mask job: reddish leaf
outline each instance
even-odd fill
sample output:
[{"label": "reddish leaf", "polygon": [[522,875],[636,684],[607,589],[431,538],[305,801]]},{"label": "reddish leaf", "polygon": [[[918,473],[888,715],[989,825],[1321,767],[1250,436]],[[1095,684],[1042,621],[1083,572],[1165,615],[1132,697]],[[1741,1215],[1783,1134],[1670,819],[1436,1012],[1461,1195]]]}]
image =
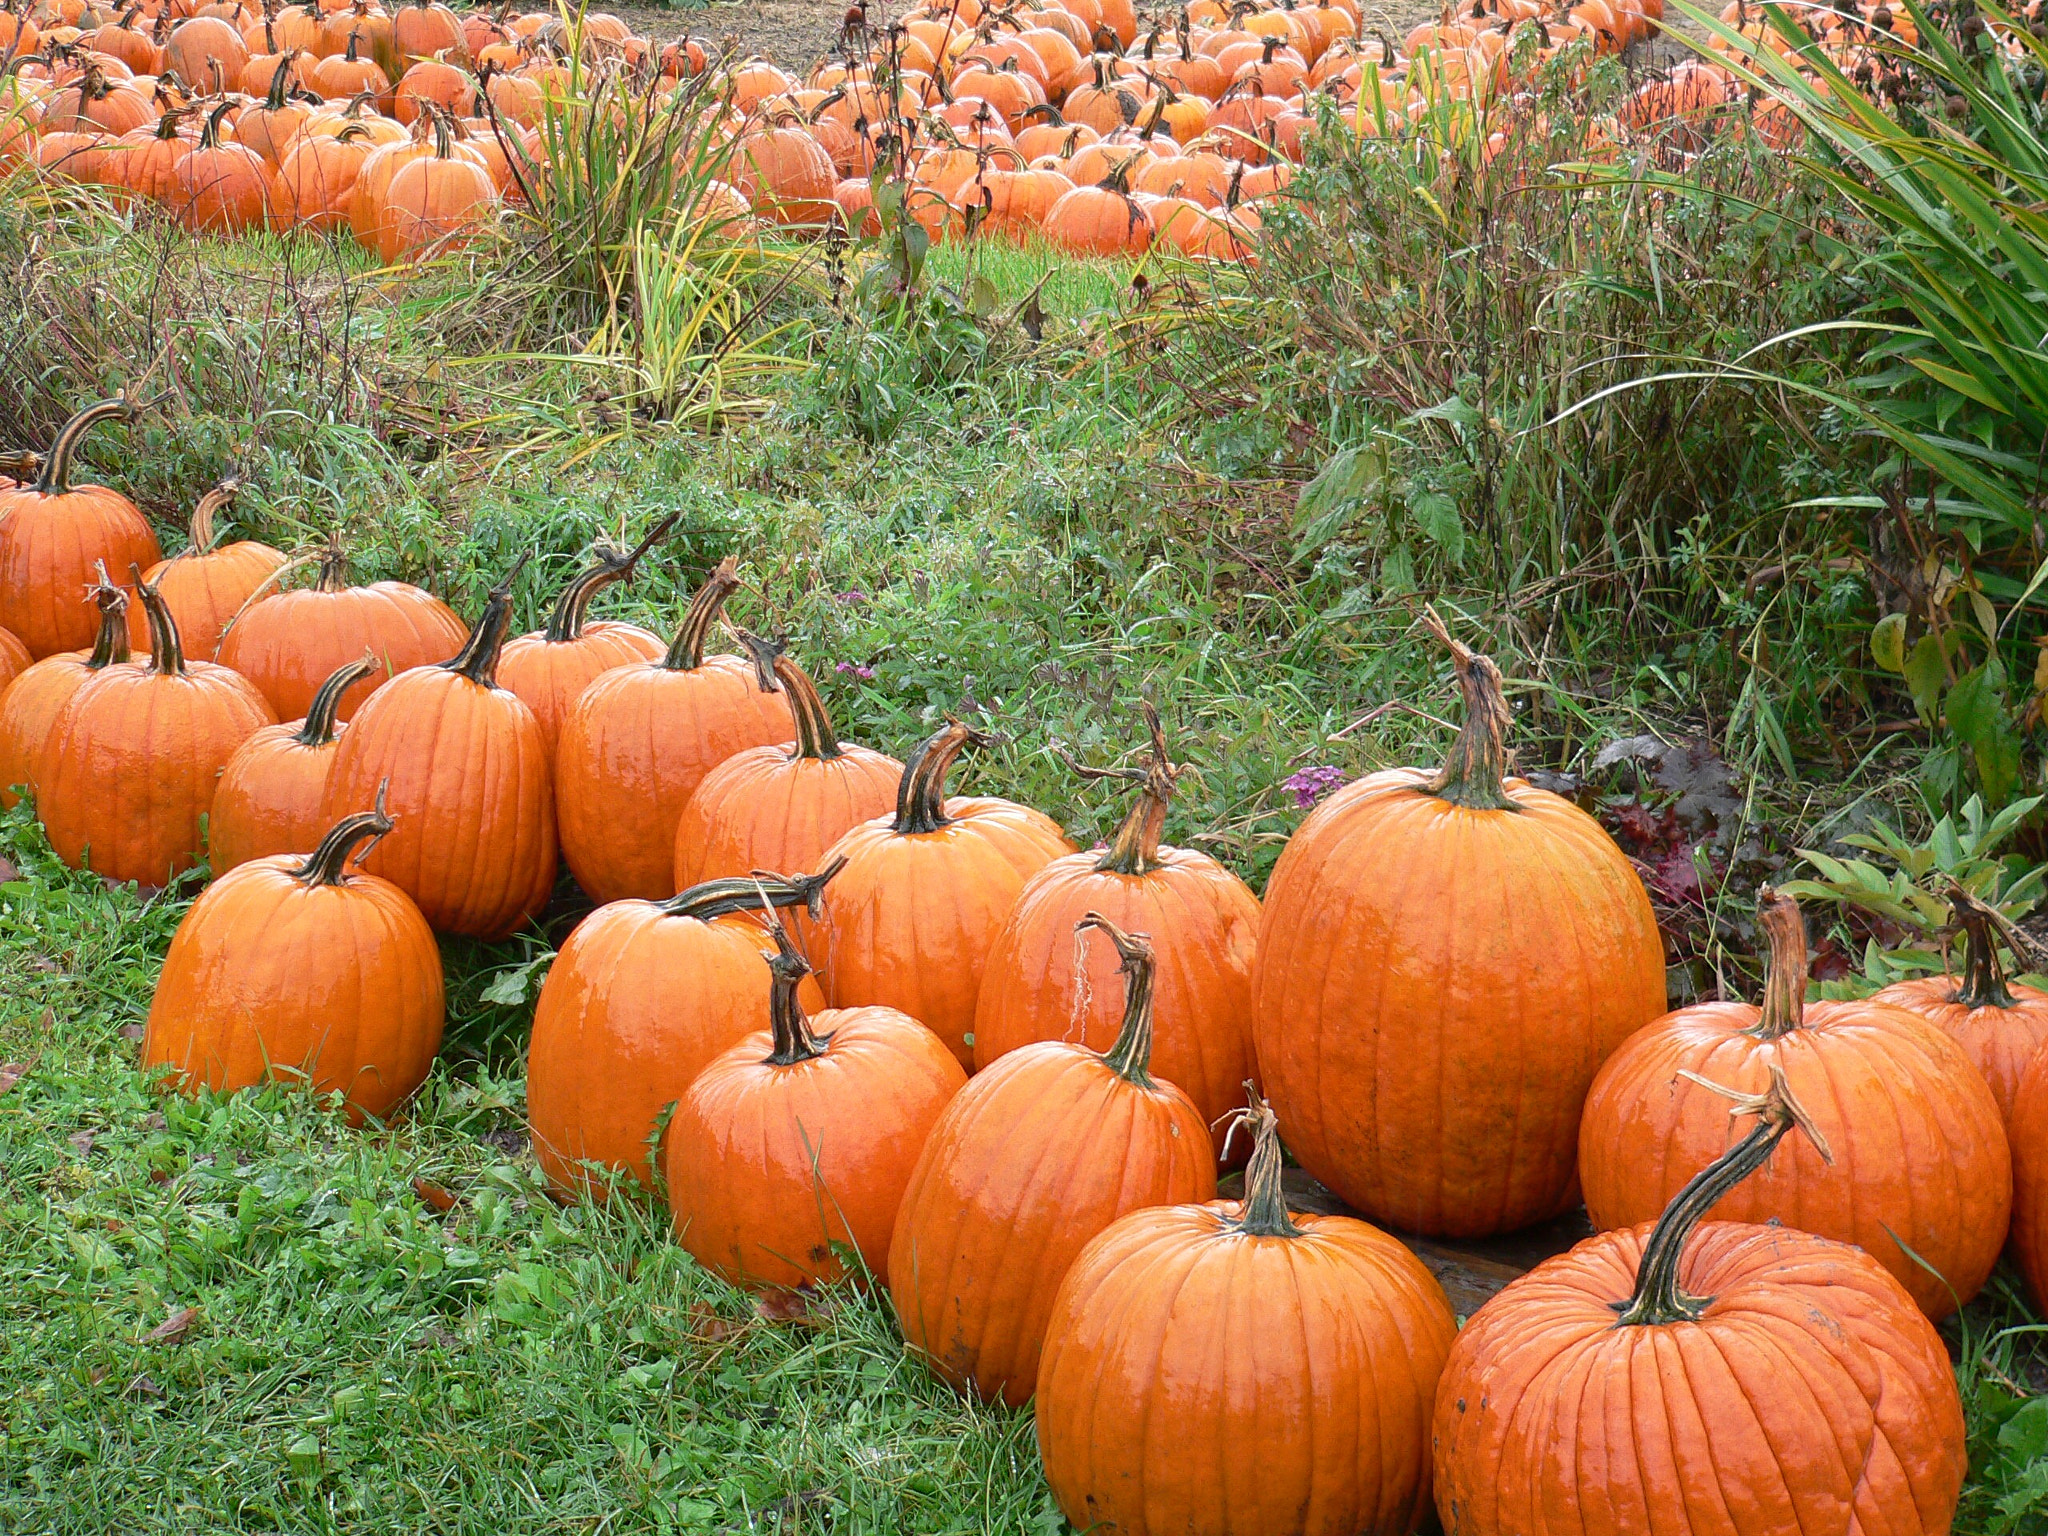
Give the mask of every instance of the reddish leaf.
[{"label": "reddish leaf", "polygon": [[34,1062],[18,1063],[0,1063],[0,1095],[7,1093],[31,1070]]},{"label": "reddish leaf", "polygon": [[439,1184],[421,1177],[412,1180],[412,1187],[421,1200],[438,1212],[446,1212],[456,1205],[458,1197]]},{"label": "reddish leaf", "polygon": [[121,1038],[131,1041],[140,1041],[146,1035],[146,1024],[141,1022],[132,1022],[121,1027],[118,1032]]},{"label": "reddish leaf", "polygon": [[835,1309],[829,1300],[803,1290],[775,1290],[763,1294],[755,1300],[756,1314],[768,1322],[810,1327],[823,1327]]},{"label": "reddish leaf", "polygon": [[1823,939],[1814,949],[1809,962],[1809,977],[1822,981],[1842,980],[1856,973],[1856,967],[1851,958],[1830,935]]},{"label": "reddish leaf", "polygon": [[145,1373],[138,1373],[131,1381],[125,1390],[128,1395],[158,1397],[163,1396],[163,1388]]},{"label": "reddish leaf", "polygon": [[176,1345],[182,1342],[189,1331],[199,1320],[201,1315],[198,1308],[189,1306],[175,1311],[163,1322],[144,1335],[141,1342],[146,1345]]},{"label": "reddish leaf", "polygon": [[702,1302],[690,1304],[687,1314],[688,1330],[692,1337],[707,1343],[721,1343],[743,1332],[746,1323],[726,1318]]},{"label": "reddish leaf", "polygon": [[18,867],[10,860],[0,855],[0,885],[15,882],[21,878]]},{"label": "reddish leaf", "polygon": [[84,1131],[72,1135],[67,1139],[70,1147],[82,1157],[89,1156],[95,1143],[94,1132]]}]

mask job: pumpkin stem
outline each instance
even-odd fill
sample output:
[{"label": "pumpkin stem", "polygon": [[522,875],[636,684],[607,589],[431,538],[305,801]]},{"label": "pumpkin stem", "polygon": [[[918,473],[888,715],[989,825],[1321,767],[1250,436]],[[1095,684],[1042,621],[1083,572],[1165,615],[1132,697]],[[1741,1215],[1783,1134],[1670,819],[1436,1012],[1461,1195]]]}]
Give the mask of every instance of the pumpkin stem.
[{"label": "pumpkin stem", "polygon": [[173,617],[157,586],[147,583],[139,565],[131,562],[130,570],[137,595],[143,604],[151,635],[152,651],[150,670],[166,676],[183,677],[186,670],[180,637]]},{"label": "pumpkin stem", "polygon": [[126,397],[118,397],[95,402],[70,419],[59,431],[43,461],[40,477],[32,489],[42,496],[61,495],[69,492],[73,457],[84,436],[96,425],[109,419],[132,420],[137,410]]},{"label": "pumpkin stem", "polygon": [[336,593],[346,589],[349,570],[349,561],[341,541],[339,528],[332,530],[318,557],[318,570],[314,590],[324,593]]},{"label": "pumpkin stem", "polygon": [[1256,1085],[1247,1081],[1247,1107],[1234,1113],[1232,1131],[1249,1126],[1254,1140],[1245,1175],[1245,1195],[1235,1218],[1225,1218],[1224,1226],[1250,1236],[1294,1238],[1303,1235],[1288,1211],[1282,1181],[1283,1165],[1276,1117],[1268,1102],[1257,1092]]},{"label": "pumpkin stem", "polygon": [[511,569],[488,593],[486,607],[459,653],[441,666],[484,687],[496,687],[495,671],[511,622],[512,585],[528,561],[528,554],[522,553]]},{"label": "pumpkin stem", "polygon": [[782,652],[780,642],[771,642],[742,631],[739,636],[754,656],[758,672],[764,660],[787,694],[797,733],[797,756],[819,760],[833,760],[845,755],[828,711],[813,682],[801,668]]},{"label": "pumpkin stem", "polygon": [[[655,526],[638,545],[628,551],[602,539],[593,547],[593,563],[567,584],[555,604],[546,633],[548,643],[573,642],[581,637],[589,604],[600,590],[630,577],[641,559],[681,516],[679,510]],[[437,121],[436,132],[445,136],[446,126]]]},{"label": "pumpkin stem", "polygon": [[223,481],[203,495],[195,507],[189,524],[190,554],[203,554],[210,550],[215,540],[214,518],[217,511],[235,498],[240,488],[239,479],[232,477]]},{"label": "pumpkin stem", "polygon": [[1759,890],[1757,917],[1767,943],[1767,970],[1765,991],[1758,1022],[1747,1032],[1763,1041],[1774,1041],[1802,1026],[1803,1006],[1808,970],[1808,946],[1804,920],[1796,899],[1765,886]]},{"label": "pumpkin stem", "polygon": [[2007,922],[1999,912],[1969,894],[1959,884],[1951,883],[1948,893],[1954,924],[1964,932],[1965,960],[1962,982],[1949,1000],[1971,1009],[1986,1007],[2011,1008],[2017,1005],[1996,948],[2000,937],[2009,937]]},{"label": "pumpkin stem", "polygon": [[1678,1273],[1683,1250],[1694,1228],[1714,1205],[1767,1162],[1777,1145],[1795,1125],[1803,1131],[1826,1163],[1833,1157],[1824,1137],[1792,1095],[1780,1061],[1766,1063],[1771,1082],[1763,1094],[1744,1095],[1687,1072],[1680,1074],[1690,1081],[1736,1101],[1729,1116],[1758,1115],[1758,1124],[1739,1142],[1689,1181],[1663,1212],[1644,1247],[1633,1292],[1628,1301],[1614,1304],[1619,1317],[1615,1327],[1654,1326],[1698,1318],[1714,1298],[1689,1296],[1679,1288]]},{"label": "pumpkin stem", "polygon": [[[1102,872],[1141,876],[1159,867],[1158,852],[1169,805],[1183,766],[1170,761],[1161,717],[1149,699],[1140,702],[1151,739],[1151,751],[1142,770],[1110,770],[1115,776],[1133,779],[1139,786],[1139,794],[1095,869]],[[1085,770],[1087,776],[1103,776],[1104,770]]]},{"label": "pumpkin stem", "polygon": [[812,875],[780,875],[761,870],[747,877],[728,877],[700,883],[657,905],[667,916],[694,917],[703,921],[736,912],[766,912],[772,909],[803,906],[814,919],[823,917],[822,896],[824,888],[844,867],[848,860],[840,855]]},{"label": "pumpkin stem", "polygon": [[1103,932],[1115,948],[1125,982],[1125,1009],[1117,1039],[1103,1061],[1123,1079],[1140,1088],[1153,1088],[1149,1067],[1154,1035],[1154,987],[1156,972],[1155,952],[1149,935],[1128,933],[1098,912],[1090,911],[1077,924],[1076,931],[1079,935],[1092,928]]},{"label": "pumpkin stem", "polygon": [[900,779],[896,816],[891,829],[899,834],[934,833],[952,822],[945,812],[945,778],[958,754],[969,745],[985,748],[993,743],[993,738],[956,720],[949,720],[946,726],[922,743],[912,754]]},{"label": "pumpkin stem", "polygon": [[[724,605],[740,587],[736,558],[728,556],[714,568],[694,595],[663,661],[664,668],[674,671],[693,671],[703,664],[706,643]],[[774,691],[772,672],[763,691]]]},{"label": "pumpkin stem", "polygon": [[380,663],[372,651],[338,668],[321,683],[310,703],[300,730],[294,734],[293,740],[303,746],[317,748],[331,744],[335,737],[338,711],[342,697],[348,688],[377,670]]},{"label": "pumpkin stem", "polygon": [[1504,781],[1509,763],[1505,737],[1511,722],[1498,667],[1454,638],[1432,607],[1424,607],[1424,622],[1435,637],[1451,651],[1465,706],[1465,720],[1457,740],[1440,770],[1424,787],[1426,792],[1455,805],[1476,809],[1518,811],[1518,807],[1505,792]]},{"label": "pumpkin stem", "polygon": [[[221,125],[227,113],[234,109],[234,103],[225,99],[206,116],[197,147],[202,150],[210,150],[218,147]],[[214,65],[217,73],[219,66],[217,60]]]},{"label": "pumpkin stem", "polygon": [[773,1048],[763,1064],[782,1066],[796,1065],[823,1055],[830,1036],[814,1036],[796,995],[799,982],[813,970],[802,954],[791,944],[785,927],[774,915],[771,905],[764,904],[764,913],[778,952],[767,959],[772,978],[770,1006]]},{"label": "pumpkin stem", "polygon": [[124,591],[110,580],[103,561],[97,563],[97,580],[92,589],[92,598],[100,611],[100,624],[94,647],[86,665],[91,670],[101,670],[109,666],[126,663],[131,655],[126,618],[128,600]]},{"label": "pumpkin stem", "polygon": [[[264,104],[266,110],[273,112],[281,111],[286,105],[287,83],[296,58],[296,53],[287,53],[281,56],[272,78]],[[270,22],[265,20],[266,43],[274,49],[275,44],[270,32]]]},{"label": "pumpkin stem", "polygon": [[345,866],[353,859],[358,863],[378,841],[392,830],[395,821],[385,812],[389,779],[380,782],[372,810],[347,816],[329,830],[316,849],[294,873],[294,877],[308,887],[333,886],[343,883]]}]

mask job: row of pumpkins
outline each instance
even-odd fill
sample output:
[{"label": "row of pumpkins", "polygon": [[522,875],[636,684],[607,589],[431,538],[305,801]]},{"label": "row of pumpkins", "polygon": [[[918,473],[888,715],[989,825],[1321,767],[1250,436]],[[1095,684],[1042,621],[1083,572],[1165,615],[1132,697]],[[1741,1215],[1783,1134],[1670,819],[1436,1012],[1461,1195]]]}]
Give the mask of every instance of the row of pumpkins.
[{"label": "row of pumpkins", "polygon": [[[30,789],[56,853],[113,879],[160,882],[193,867],[210,836],[213,879],[176,930],[150,1011],[143,1057],[191,1092],[296,1076],[363,1118],[391,1115],[428,1075],[444,1029],[439,933],[502,939],[533,919],[556,887],[558,856],[595,901],[548,970],[532,1027],[528,1090],[534,1148],[567,1198],[664,1173],[678,1238],[709,1270],[753,1288],[829,1283],[857,1259],[891,1294],[909,1348],[962,1390],[1035,1409],[1048,1479],[1076,1527],[1136,1533],[1407,1531],[1433,1502],[1453,1536],[1687,1528],[1692,1508],[1743,1508],[1743,1529],[1946,1531],[1965,1470],[1963,1415],[1935,1319],[1982,1286],[2009,1234],[2039,1294],[2048,1259],[2048,996],[2006,980],[1997,914],[1959,896],[1965,973],[1809,1007],[1805,927],[1793,900],[1765,892],[1766,999],[1667,1011],[1660,937],[1641,881],[1594,819],[1510,774],[1501,674],[1427,615],[1464,691],[1465,725],[1442,768],[1375,772],[1330,796],[1293,835],[1262,901],[1211,857],[1161,841],[1178,773],[1156,713],[1132,785],[1133,804],[1108,846],[1079,852],[1052,819],[1006,799],[947,795],[947,773],[981,733],[951,721],[901,761],[841,738],[813,684],[779,644],[741,633],[745,657],[710,651],[721,608],[740,586],[732,559],[712,570],[670,639],[588,610],[653,548],[600,545],[535,633],[511,636],[511,574],[467,630],[435,596],[396,581],[354,587],[331,549],[306,587],[279,550],[216,538],[217,495],[168,562],[142,513],[116,491],[69,480],[80,434],[128,406],[88,409],[0,500],[0,781]],[[1376,1222],[1434,1236],[1504,1232],[1585,1202],[1600,1234],[1507,1287],[1459,1330],[1439,1285],[1403,1244],[1363,1221],[1287,1209],[1279,1136],[1307,1170]],[[1250,1144],[1244,1199],[1217,1201],[1217,1174]]]}]

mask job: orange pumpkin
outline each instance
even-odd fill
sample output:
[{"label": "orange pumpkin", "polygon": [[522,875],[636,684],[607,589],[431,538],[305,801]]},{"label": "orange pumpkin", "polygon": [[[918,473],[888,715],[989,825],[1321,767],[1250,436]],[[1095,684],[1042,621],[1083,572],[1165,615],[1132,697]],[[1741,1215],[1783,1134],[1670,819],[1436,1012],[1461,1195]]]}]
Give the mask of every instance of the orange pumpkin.
[{"label": "orange pumpkin", "polygon": [[810,132],[801,126],[768,124],[742,137],[737,147],[732,180],[760,216],[786,226],[822,226],[832,217],[837,178],[831,156]]},{"label": "orange pumpkin", "polygon": [[384,1119],[425,1081],[445,1027],[443,973],[434,935],[416,907],[395,885],[347,867],[365,843],[387,835],[394,824],[380,806],[339,820],[309,855],[267,857],[241,866],[216,881],[188,911],[170,945],[150,1008],[143,1049],[144,1067],[170,1067],[184,1091],[231,1092],[278,1077],[303,1081],[313,1092],[342,1094],[351,1120]]},{"label": "orange pumpkin", "polygon": [[479,153],[455,143],[449,117],[444,113],[434,114],[431,152],[411,158],[398,166],[385,189],[378,210],[376,250],[385,262],[448,250],[465,242],[488,218],[498,201],[497,189]]},{"label": "orange pumpkin", "polygon": [[293,143],[280,166],[279,181],[282,217],[292,226],[317,231],[335,230],[347,226],[349,201],[365,160],[378,147],[361,124],[348,124],[337,135],[303,134]]},{"label": "orange pumpkin", "polygon": [[[261,542],[242,540],[215,548],[215,514],[237,494],[240,482],[230,479],[202,496],[189,521],[189,548],[167,561],[160,561],[150,568],[144,578],[162,591],[189,655],[214,660],[226,625],[259,589],[267,586],[286,561],[285,554]],[[130,644],[140,647],[148,643],[146,617],[138,610],[130,610]]]},{"label": "orange pumpkin", "polygon": [[182,225],[190,231],[235,234],[270,228],[277,222],[282,199],[273,171],[257,150],[221,138],[221,122],[231,105],[224,103],[210,112],[197,143],[172,165],[170,207]]},{"label": "orange pumpkin", "polygon": [[126,663],[131,657],[125,616],[126,595],[109,581],[101,581],[92,593],[100,612],[100,632],[92,651],[64,652],[31,663],[0,691],[0,807],[12,807],[18,799],[17,789],[35,790],[36,767],[54,722],[69,698],[85,681],[108,666]]},{"label": "orange pumpkin", "polygon": [[229,23],[217,17],[194,16],[176,23],[163,47],[163,69],[202,94],[222,92],[239,83],[249,57],[249,49],[239,32]]},{"label": "orange pumpkin", "polygon": [[1106,177],[1094,185],[1078,186],[1061,197],[1046,214],[1044,228],[1047,239],[1064,249],[1080,255],[1113,256],[1144,253],[1150,247],[1154,233],[1151,220],[1144,207],[1128,191],[1129,160],[1115,166]]},{"label": "orange pumpkin", "polygon": [[430,61],[445,53],[467,53],[464,26],[451,9],[437,0],[407,0],[393,15],[391,21],[393,46],[400,59]]},{"label": "orange pumpkin", "polygon": [[214,797],[208,828],[212,868],[216,875],[255,859],[278,854],[303,854],[316,845],[326,824],[321,817],[322,796],[341,727],[334,716],[342,694],[351,684],[377,670],[375,660],[367,657],[340,668],[321,685],[304,720],[264,727],[245,741],[226,765]]}]

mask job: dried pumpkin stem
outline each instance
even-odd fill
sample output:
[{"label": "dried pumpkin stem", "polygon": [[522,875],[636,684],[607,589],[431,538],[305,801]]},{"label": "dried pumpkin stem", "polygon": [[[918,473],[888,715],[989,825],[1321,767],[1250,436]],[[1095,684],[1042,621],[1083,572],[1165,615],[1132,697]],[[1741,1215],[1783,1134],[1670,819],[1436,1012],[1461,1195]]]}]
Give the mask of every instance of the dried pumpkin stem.
[{"label": "dried pumpkin stem", "polygon": [[703,921],[738,912],[767,913],[773,909],[804,907],[813,918],[823,917],[822,894],[826,885],[844,868],[847,859],[840,855],[812,875],[786,876],[763,871],[746,877],[727,877],[700,883],[659,904],[665,915],[694,918]]},{"label": "dried pumpkin stem", "polygon": [[793,947],[782,924],[769,913],[770,931],[778,950],[767,961],[771,974],[770,1010],[773,1048],[764,1063],[779,1066],[794,1065],[823,1056],[829,1036],[814,1036],[797,997],[797,987],[812,969],[807,960]]},{"label": "dried pumpkin stem", "polygon": [[1159,867],[1158,854],[1168,809],[1183,766],[1171,762],[1160,714],[1148,699],[1140,703],[1151,739],[1151,749],[1145,767],[1136,775],[1140,793],[1095,869],[1100,872],[1139,876]]},{"label": "dried pumpkin stem", "polygon": [[333,530],[318,554],[318,571],[313,590],[323,593],[336,593],[346,590],[349,572],[349,560],[341,541],[339,530]]},{"label": "dried pumpkin stem", "polygon": [[[797,756],[817,760],[833,760],[845,755],[829,713],[812,680],[798,665],[776,647],[770,652],[772,672],[787,694],[797,733]],[[741,639],[756,656],[758,668],[760,655],[770,643],[742,632]]]},{"label": "dried pumpkin stem", "polygon": [[527,562],[528,555],[522,554],[500,582],[488,592],[486,607],[459,653],[442,667],[484,687],[496,687],[495,671],[511,622],[512,586]]},{"label": "dried pumpkin stem", "polygon": [[994,739],[954,719],[914,750],[899,781],[899,792],[893,830],[900,834],[921,834],[939,831],[952,821],[945,813],[945,778],[959,753],[968,746],[987,747]]},{"label": "dried pumpkin stem", "polygon": [[323,680],[313,696],[300,730],[294,734],[293,740],[302,746],[318,748],[331,744],[335,737],[340,701],[349,687],[378,670],[380,663],[374,654],[366,652],[365,656],[340,667]]},{"label": "dried pumpkin stem", "polygon": [[1248,1236],[1293,1238],[1302,1235],[1287,1209],[1282,1179],[1283,1163],[1276,1116],[1267,1101],[1259,1095],[1254,1084],[1246,1082],[1248,1108],[1238,1111],[1238,1125],[1250,1125],[1254,1144],[1245,1173],[1245,1195],[1236,1218],[1225,1223]]},{"label": "dried pumpkin stem", "polygon": [[94,646],[86,664],[93,671],[128,662],[130,656],[129,634],[126,617],[128,602],[125,592],[111,581],[103,561],[97,563],[97,580],[92,590],[92,599],[99,609],[100,623]]},{"label": "dried pumpkin stem", "polygon": [[[592,563],[565,586],[553,609],[546,632],[548,643],[568,643],[581,637],[590,602],[604,588],[630,578],[643,556],[670,530],[681,515],[679,510],[660,522],[630,551],[602,541],[594,548]],[[446,123],[437,116],[435,130],[442,137],[441,158],[447,158]]]},{"label": "dried pumpkin stem", "polygon": [[189,525],[189,554],[201,554],[210,550],[215,541],[215,516],[219,509],[232,501],[240,490],[240,480],[231,478],[223,481],[203,495],[195,507]]},{"label": "dried pumpkin stem", "polygon": [[42,496],[68,494],[74,456],[85,435],[99,423],[114,419],[131,420],[135,409],[125,397],[117,397],[93,403],[70,419],[59,431],[43,461],[40,477],[33,488]]},{"label": "dried pumpkin stem", "polygon": [[2006,925],[2002,915],[1964,890],[1961,886],[1952,884],[1948,893],[1954,924],[1963,931],[1965,958],[1962,982],[1949,1001],[1973,1009],[1985,1007],[2011,1008],[2017,1005],[1998,954],[1998,943]]},{"label": "dried pumpkin stem", "polygon": [[162,675],[180,677],[186,674],[185,660],[176,623],[157,586],[146,583],[140,566],[131,562],[130,570],[136,592],[144,607],[152,642],[151,670]]},{"label": "dried pumpkin stem", "polygon": [[1424,623],[1451,652],[1465,706],[1465,719],[1458,738],[1441,769],[1424,787],[1426,792],[1455,805],[1476,809],[1518,811],[1504,786],[1508,765],[1507,734],[1511,721],[1498,668],[1489,658],[1478,654],[1454,638],[1432,608],[1424,608]]},{"label": "dried pumpkin stem", "polygon": [[1764,886],[1758,893],[1758,922],[1766,938],[1767,968],[1765,991],[1758,1022],[1747,1032],[1761,1040],[1774,1041],[1802,1026],[1803,1008],[1808,969],[1808,947],[1804,919],[1795,898]]},{"label": "dried pumpkin stem", "polygon": [[[709,636],[725,604],[740,587],[736,558],[729,556],[715,567],[694,595],[663,661],[664,668],[675,671],[694,670],[702,665]],[[772,673],[764,691],[773,691]]]},{"label": "dried pumpkin stem", "polygon": [[1154,1036],[1154,992],[1156,972],[1155,952],[1149,935],[1128,933],[1101,914],[1090,910],[1076,926],[1077,935],[1093,928],[1106,934],[1115,949],[1125,984],[1125,1009],[1117,1039],[1104,1058],[1106,1064],[1121,1077],[1141,1089],[1154,1087],[1149,1068]]},{"label": "dried pumpkin stem", "polygon": [[376,842],[392,830],[394,822],[385,809],[389,782],[387,778],[380,782],[373,809],[345,817],[331,828],[316,849],[294,873],[294,877],[308,887],[333,886],[342,882],[347,864],[353,859],[359,862]]}]

